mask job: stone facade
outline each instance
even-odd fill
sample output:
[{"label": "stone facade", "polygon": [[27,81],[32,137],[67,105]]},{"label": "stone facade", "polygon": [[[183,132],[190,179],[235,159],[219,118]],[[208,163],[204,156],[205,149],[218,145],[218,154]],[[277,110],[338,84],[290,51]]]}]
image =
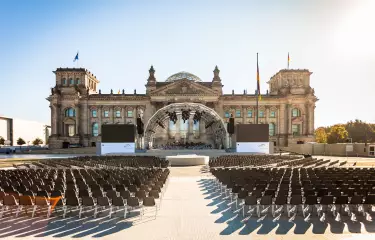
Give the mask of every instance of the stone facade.
[{"label": "stone facade", "polygon": [[[52,135],[49,140],[50,148],[63,148],[63,143],[78,144],[85,146],[92,146],[101,139],[101,124],[117,124],[136,123],[137,116],[141,116],[145,125],[150,121],[158,110],[175,103],[196,103],[211,109],[226,123],[232,113],[236,123],[249,124],[256,124],[256,95],[245,92],[238,94],[224,94],[222,90],[223,85],[219,75],[220,71],[216,66],[213,72],[213,79],[209,81],[203,81],[196,76],[186,72],[180,72],[161,82],[156,80],[154,67],[150,67],[145,94],[131,93],[125,93],[124,90],[118,92],[102,93],[98,88],[99,80],[87,70],[82,68],[59,68],[54,71],[56,78],[56,85],[51,90],[51,95],[46,99],[50,102]],[[288,70],[280,70],[268,82],[270,87],[266,94],[262,94],[259,104],[258,123],[270,123],[270,138],[276,145],[283,146],[300,141],[309,142],[314,140],[314,118],[315,102],[318,101],[310,84],[310,76],[312,72],[305,70]],[[194,127],[193,119],[189,119],[185,125],[180,124],[181,116],[179,115],[175,126],[171,125],[168,119],[163,119],[165,128],[159,128],[155,138],[158,142],[152,144],[160,144],[176,140],[176,136],[181,137],[182,129],[190,136],[197,136],[184,140],[212,143],[213,139],[209,135],[211,130],[205,128],[206,121]]]}]

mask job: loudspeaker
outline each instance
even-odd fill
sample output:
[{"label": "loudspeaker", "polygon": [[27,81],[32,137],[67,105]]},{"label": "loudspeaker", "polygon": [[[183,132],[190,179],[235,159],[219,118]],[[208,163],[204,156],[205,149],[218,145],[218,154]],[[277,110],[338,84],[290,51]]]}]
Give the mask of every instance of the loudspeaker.
[{"label": "loudspeaker", "polygon": [[234,118],[229,118],[229,121],[227,127],[227,132],[230,134],[234,134],[234,125],[235,127],[234,122]]},{"label": "loudspeaker", "polygon": [[144,125],[141,119],[141,118],[138,117],[137,120],[137,132],[140,136],[141,135],[144,133]]}]

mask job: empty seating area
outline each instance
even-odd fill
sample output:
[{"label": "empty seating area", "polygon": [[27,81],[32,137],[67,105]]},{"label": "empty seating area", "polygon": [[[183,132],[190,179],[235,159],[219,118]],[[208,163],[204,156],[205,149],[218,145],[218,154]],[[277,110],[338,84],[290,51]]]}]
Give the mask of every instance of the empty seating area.
[{"label": "empty seating area", "polygon": [[227,155],[223,156],[220,156],[216,158],[210,159],[209,164],[210,167],[225,167],[242,166],[240,167],[249,166],[262,166],[280,163],[283,162],[288,162],[296,159],[300,159],[302,157],[298,156],[294,156],[284,155],[279,156],[273,155]]},{"label": "empty seating area", "polygon": [[110,167],[119,168],[123,168],[132,167],[136,168],[140,167],[145,168],[150,168],[154,167],[161,168],[168,168],[169,164],[168,160],[162,159],[158,157],[154,156],[85,156],[81,157],[68,158],[58,159],[42,160],[39,162],[52,167],[70,167],[72,166],[81,168],[85,167],[104,168],[112,168]]},{"label": "empty seating area", "polygon": [[65,218],[68,213],[74,216],[88,215],[95,217],[103,214],[107,217],[111,217],[115,214],[128,218],[129,214],[136,211],[141,217],[146,209],[152,208],[155,212],[155,217],[161,205],[163,195],[168,184],[170,170],[166,168],[168,163],[158,158],[150,157],[79,157],[68,159],[40,160],[39,163],[33,163],[30,169],[0,170],[0,196],[1,218],[4,214],[17,215],[24,213],[32,217],[41,212],[47,217],[53,216]]},{"label": "empty seating area", "polygon": [[215,186],[216,190],[220,192],[223,199],[228,200],[232,207],[242,212],[242,215],[248,217],[255,217],[261,220],[265,218],[278,219],[281,217],[286,217],[291,221],[297,217],[302,217],[305,221],[309,221],[313,218],[317,219],[322,222],[326,222],[328,218],[338,222],[344,221],[364,221],[371,222],[374,216],[375,210],[375,168],[358,168],[326,167],[308,168],[302,167],[292,168],[286,167],[282,168],[270,167],[238,167],[234,168],[226,167],[211,167],[210,171],[214,177],[213,182]]}]

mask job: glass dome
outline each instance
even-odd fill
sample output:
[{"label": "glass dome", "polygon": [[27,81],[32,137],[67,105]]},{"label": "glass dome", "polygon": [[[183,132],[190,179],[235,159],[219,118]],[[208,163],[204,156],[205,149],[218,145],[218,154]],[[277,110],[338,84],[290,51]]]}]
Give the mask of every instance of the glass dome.
[{"label": "glass dome", "polygon": [[187,79],[196,82],[202,82],[202,80],[198,77],[193,74],[187,72],[181,71],[183,72],[179,72],[175,74],[174,74],[167,78],[166,82],[172,82],[183,79]]}]

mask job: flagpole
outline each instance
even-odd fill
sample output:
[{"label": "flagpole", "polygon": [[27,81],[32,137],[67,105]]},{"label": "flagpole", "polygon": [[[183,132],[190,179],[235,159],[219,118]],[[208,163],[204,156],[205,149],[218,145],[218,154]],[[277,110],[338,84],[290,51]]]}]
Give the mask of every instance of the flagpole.
[{"label": "flagpole", "polygon": [[258,84],[258,76],[259,72],[258,71],[259,71],[258,66],[258,52],[257,54],[257,83],[256,98],[256,124],[258,124],[259,110],[259,94],[261,94],[257,91],[259,91],[258,86],[259,82]]},{"label": "flagpole", "polygon": [[289,64],[290,60],[289,53],[288,51],[288,56],[287,69],[289,69]]}]

